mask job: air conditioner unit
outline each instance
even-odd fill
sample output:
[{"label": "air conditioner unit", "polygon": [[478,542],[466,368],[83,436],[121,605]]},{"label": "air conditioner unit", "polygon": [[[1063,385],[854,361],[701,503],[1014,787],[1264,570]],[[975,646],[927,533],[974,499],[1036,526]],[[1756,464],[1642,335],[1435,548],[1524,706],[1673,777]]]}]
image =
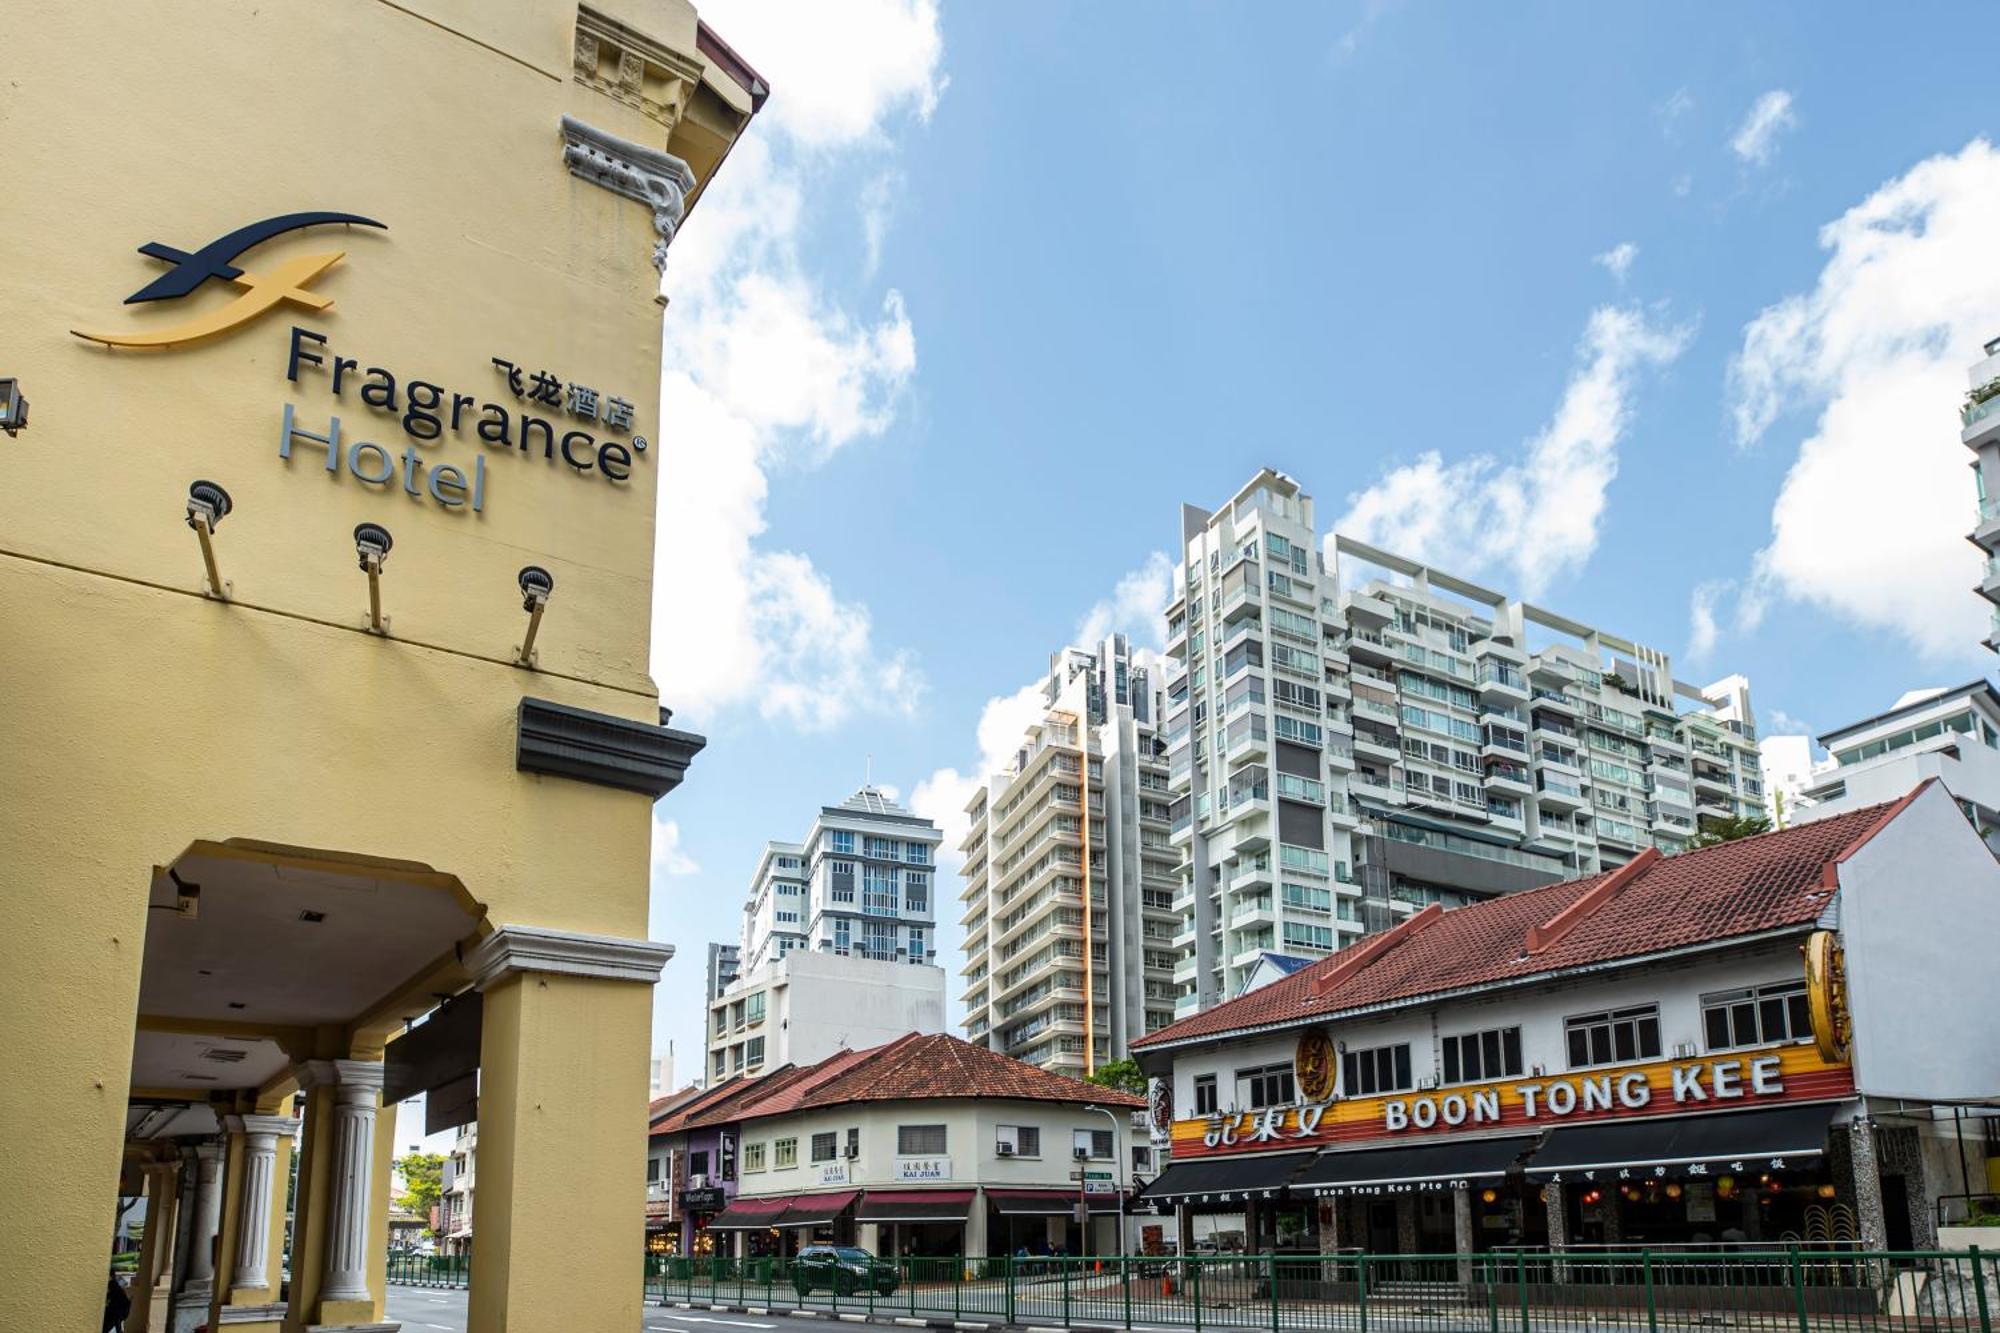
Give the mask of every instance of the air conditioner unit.
[{"label": "air conditioner unit", "polygon": [[859,1145],[854,1143],[845,1144],[844,1155],[848,1160],[857,1159],[859,1155]]},{"label": "air conditioner unit", "polygon": [[996,1155],[1003,1157],[1012,1157],[1017,1151],[1015,1143],[1000,1140],[996,1145]]},{"label": "air conditioner unit", "polygon": [[689,1175],[687,1179],[687,1188],[691,1190],[702,1190],[709,1188],[709,1177],[705,1175]]},{"label": "air conditioner unit", "polygon": [[1080,1162],[1089,1160],[1090,1152],[1090,1148],[1083,1146],[1078,1146],[1073,1149],[1073,1159]]},{"label": "air conditioner unit", "polygon": [[1420,1090],[1427,1090],[1434,1089],[1439,1086],[1439,1080],[1435,1077],[1427,1077],[1417,1080],[1416,1087]]},{"label": "air conditioner unit", "polygon": [[1695,1043],[1689,1042],[1684,1042],[1676,1045],[1674,1049],[1674,1057],[1678,1059],[1686,1059],[1694,1057],[1696,1053]]}]

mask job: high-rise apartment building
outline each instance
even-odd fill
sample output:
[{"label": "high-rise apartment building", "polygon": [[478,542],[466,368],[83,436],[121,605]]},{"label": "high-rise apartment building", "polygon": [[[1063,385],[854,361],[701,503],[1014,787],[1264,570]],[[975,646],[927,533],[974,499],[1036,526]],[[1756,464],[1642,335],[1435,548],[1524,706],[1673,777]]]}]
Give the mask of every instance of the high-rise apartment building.
[{"label": "high-rise apartment building", "polygon": [[1734,676],[1701,690],[1674,680],[1668,655],[1340,535],[1329,567],[1315,529],[1312,501],[1291,478],[1265,470],[1214,513],[1187,505],[1168,631],[1164,729],[1173,797],[1171,839],[1183,856],[1176,1010],[1188,1014],[1238,993],[1267,951],[1316,957],[1434,902],[1451,905],[1619,865],[1649,848],[1679,851],[1704,823],[1761,811],[1763,794],[1747,681]]},{"label": "high-rise apartment building", "polygon": [[966,931],[964,977],[967,1037],[974,1043],[1052,1070],[1077,1075],[1127,1054],[1127,1042],[1173,1019],[1178,856],[1170,841],[1166,752],[1159,730],[1161,694],[1157,671],[1136,663],[1125,635],[1113,635],[1092,649],[1072,647],[1053,655],[1043,690],[1043,709],[1002,773],[991,775],[969,802],[961,918]]},{"label": "high-rise apartment building", "polygon": [[712,1001],[723,993],[736,981],[741,969],[741,951],[739,945],[716,942],[710,942],[707,947],[707,959],[705,985],[705,998]]},{"label": "high-rise apartment building", "polygon": [[[709,995],[708,1077],[760,1072],[793,1058],[790,1014],[812,1011],[815,1036],[799,1038],[817,1060],[822,1036],[830,1051],[860,1032],[870,1040],[942,1029],[945,978],[935,961],[936,851],[943,835],[933,822],[910,812],[873,785],[865,785],[845,801],[820,809],[802,842],[767,842],[744,904],[739,945],[731,947],[739,959],[727,985]],[[785,966],[788,956],[803,952],[824,956],[827,964],[795,969]],[[886,975],[881,964],[902,965]]]},{"label": "high-rise apartment building", "polygon": [[1978,499],[1975,527],[1969,537],[1985,557],[1976,591],[1995,605],[1984,646],[2000,653],[2000,337],[1984,344],[1984,357],[1968,369],[1969,391],[1961,409],[1962,443],[1975,454],[1973,473]]}]

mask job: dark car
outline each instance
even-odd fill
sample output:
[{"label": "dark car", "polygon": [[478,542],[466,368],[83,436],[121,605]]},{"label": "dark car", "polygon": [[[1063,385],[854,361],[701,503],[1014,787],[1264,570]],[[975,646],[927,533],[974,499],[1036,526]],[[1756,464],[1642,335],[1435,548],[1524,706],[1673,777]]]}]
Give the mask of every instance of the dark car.
[{"label": "dark car", "polygon": [[871,1289],[880,1296],[893,1295],[899,1284],[899,1274],[895,1265],[859,1247],[816,1245],[802,1249],[793,1264],[792,1282],[801,1298],[816,1289],[827,1289],[838,1295],[848,1295]]}]

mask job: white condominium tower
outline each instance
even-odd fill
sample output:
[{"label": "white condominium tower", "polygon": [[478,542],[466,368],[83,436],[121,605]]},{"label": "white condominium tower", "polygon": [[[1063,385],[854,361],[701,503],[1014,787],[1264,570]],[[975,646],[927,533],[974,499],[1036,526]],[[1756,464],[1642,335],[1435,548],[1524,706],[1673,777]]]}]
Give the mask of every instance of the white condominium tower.
[{"label": "white condominium tower", "polygon": [[1989,631],[1983,642],[1986,647],[2000,653],[2000,337],[1985,343],[1983,357],[1968,369],[1969,390],[1961,409],[1962,443],[1976,455],[1972,468],[1978,499],[1975,527],[1969,538],[1984,556],[1977,592],[1993,604]]},{"label": "white condominium tower", "polygon": [[1172,1021],[1175,998],[1177,855],[1170,842],[1165,749],[1158,733],[1160,696],[1157,672],[1134,664],[1126,637],[1114,634],[1093,650],[1070,648],[1054,655],[1043,691],[1043,710],[1002,773],[990,777],[969,802],[964,883],[966,1031],[971,1042],[1055,1071],[1078,1076],[1127,1054],[1127,1041]]},{"label": "white condominium tower", "polygon": [[1451,905],[1615,866],[1649,849],[1679,851],[1703,822],[1760,812],[1763,795],[1747,682],[1736,676],[1701,689],[1674,681],[1667,655],[1339,535],[1331,569],[1323,555],[1310,499],[1291,478],[1266,469],[1215,512],[1183,507],[1184,555],[1169,608],[1164,725],[1173,795],[1171,840],[1182,856],[1177,1014],[1204,1009],[1239,992],[1266,951],[1316,957],[1434,902]]}]

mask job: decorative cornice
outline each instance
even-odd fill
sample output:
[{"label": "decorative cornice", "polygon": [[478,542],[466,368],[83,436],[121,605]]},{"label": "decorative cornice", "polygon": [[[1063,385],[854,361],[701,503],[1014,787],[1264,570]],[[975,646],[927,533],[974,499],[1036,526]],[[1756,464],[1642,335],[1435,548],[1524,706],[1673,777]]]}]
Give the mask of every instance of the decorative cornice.
[{"label": "decorative cornice", "polygon": [[263,1115],[234,1115],[224,1118],[225,1127],[233,1133],[249,1135],[262,1134],[289,1138],[297,1131],[300,1121],[294,1117]]},{"label": "decorative cornice", "polygon": [[635,109],[671,132],[681,118],[692,90],[699,84],[707,66],[703,60],[677,51],[584,3],[577,10],[573,59],[573,78],[580,84]]},{"label": "decorative cornice", "polygon": [[365,1088],[376,1092],[383,1087],[384,1067],[383,1062],[342,1059],[308,1061],[299,1066],[298,1079],[301,1091],[321,1086],[339,1086]]},{"label": "decorative cornice", "polygon": [[479,944],[464,961],[481,990],[514,973],[540,972],[655,984],[675,948],[670,944],[522,926],[504,926]]},{"label": "decorative cornice", "polygon": [[645,793],[658,800],[680,784],[694,755],[707,745],[705,738],[697,734],[523,696],[517,714],[517,769]]},{"label": "decorative cornice", "polygon": [[669,246],[686,211],[686,195],[694,189],[697,179],[686,162],[670,154],[622,138],[565,114],[561,120],[564,162],[572,174],[621,196],[642,202],[652,210],[654,228],[659,237],[652,254],[655,268],[664,273]]}]

